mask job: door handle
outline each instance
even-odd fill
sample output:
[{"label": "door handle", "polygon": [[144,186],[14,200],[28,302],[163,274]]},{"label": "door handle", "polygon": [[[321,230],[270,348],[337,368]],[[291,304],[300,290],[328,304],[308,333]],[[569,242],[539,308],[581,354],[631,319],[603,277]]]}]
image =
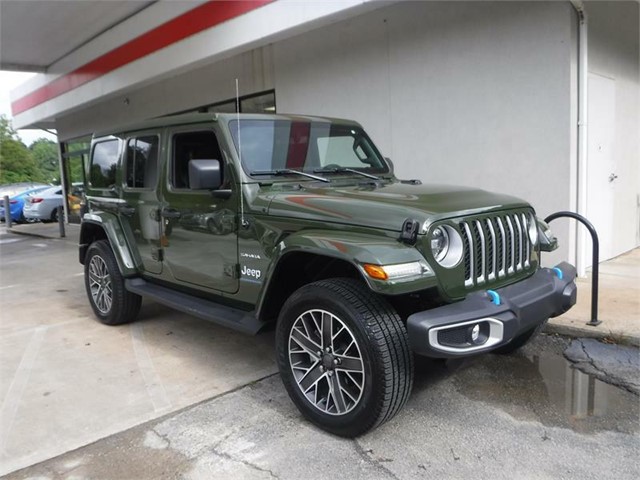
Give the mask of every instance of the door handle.
[{"label": "door handle", "polygon": [[163,208],[162,211],[162,216],[166,218],[180,218],[181,214],[182,213],[178,210],[169,208]]},{"label": "door handle", "polygon": [[136,209],[128,204],[118,205],[118,212],[122,214],[127,216],[131,216],[135,213]]}]

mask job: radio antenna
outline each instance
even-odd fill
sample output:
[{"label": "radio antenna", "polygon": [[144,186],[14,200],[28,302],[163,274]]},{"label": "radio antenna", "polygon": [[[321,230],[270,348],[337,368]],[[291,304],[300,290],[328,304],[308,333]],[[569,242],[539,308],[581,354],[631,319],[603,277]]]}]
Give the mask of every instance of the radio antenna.
[{"label": "radio antenna", "polygon": [[[236,100],[237,133],[238,137],[238,156],[240,163],[241,169],[238,171],[242,172],[242,144],[241,139],[240,116],[239,86],[238,78],[235,78]],[[244,185],[242,181],[242,175],[240,175],[240,222],[242,227],[246,228],[248,225],[244,217],[244,196],[243,192],[244,188]]]}]

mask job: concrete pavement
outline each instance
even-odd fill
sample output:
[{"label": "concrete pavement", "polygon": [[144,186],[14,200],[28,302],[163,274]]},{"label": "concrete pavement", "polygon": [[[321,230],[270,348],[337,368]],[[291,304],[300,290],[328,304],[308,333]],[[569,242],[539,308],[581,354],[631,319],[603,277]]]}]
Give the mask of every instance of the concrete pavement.
[{"label": "concrete pavement", "polygon": [[77,238],[50,240],[35,237],[5,234],[0,230],[0,400],[0,475],[52,457],[149,420],[234,389],[276,372],[272,335],[268,334],[255,338],[236,333],[149,302],[143,304],[139,321],[127,326],[108,327],[97,322],[89,306],[84,289],[82,268],[77,259]]},{"label": "concrete pavement", "polygon": [[338,478],[361,479],[475,478],[510,479],[517,478],[636,479],[640,473],[639,406],[636,395],[602,383],[570,367],[561,354],[567,343],[563,338],[542,336],[517,356],[488,355],[453,363],[426,363],[419,366],[412,396],[404,409],[391,421],[354,441],[328,435],[302,419],[275,375],[180,412],[144,424],[56,458],[8,475],[7,480],[76,478],[81,479],[265,479]]}]

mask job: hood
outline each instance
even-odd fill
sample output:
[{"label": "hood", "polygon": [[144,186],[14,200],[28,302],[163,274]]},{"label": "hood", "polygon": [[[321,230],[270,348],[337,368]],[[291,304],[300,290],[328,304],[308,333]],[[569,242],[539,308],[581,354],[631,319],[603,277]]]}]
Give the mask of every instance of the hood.
[{"label": "hood", "polygon": [[409,218],[416,220],[422,224],[428,220],[433,221],[445,218],[469,215],[481,212],[528,206],[526,202],[515,197],[488,192],[483,190],[451,185],[429,184],[420,185],[406,184],[397,181],[381,186],[363,185],[308,187],[306,183],[303,189],[268,194],[270,200],[268,210],[269,215],[362,226],[395,231],[400,231],[405,220]]}]

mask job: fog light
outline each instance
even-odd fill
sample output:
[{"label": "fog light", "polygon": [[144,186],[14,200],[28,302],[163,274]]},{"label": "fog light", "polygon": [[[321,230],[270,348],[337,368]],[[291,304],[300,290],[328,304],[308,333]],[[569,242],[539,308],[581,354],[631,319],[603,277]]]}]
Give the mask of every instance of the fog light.
[{"label": "fog light", "polygon": [[480,345],[485,344],[489,336],[490,327],[488,323],[484,322],[482,323],[477,323],[468,327],[467,334],[468,342],[474,345]]},{"label": "fog light", "polygon": [[479,324],[476,324],[472,329],[471,334],[471,338],[473,343],[476,343],[480,334],[480,328]]}]

